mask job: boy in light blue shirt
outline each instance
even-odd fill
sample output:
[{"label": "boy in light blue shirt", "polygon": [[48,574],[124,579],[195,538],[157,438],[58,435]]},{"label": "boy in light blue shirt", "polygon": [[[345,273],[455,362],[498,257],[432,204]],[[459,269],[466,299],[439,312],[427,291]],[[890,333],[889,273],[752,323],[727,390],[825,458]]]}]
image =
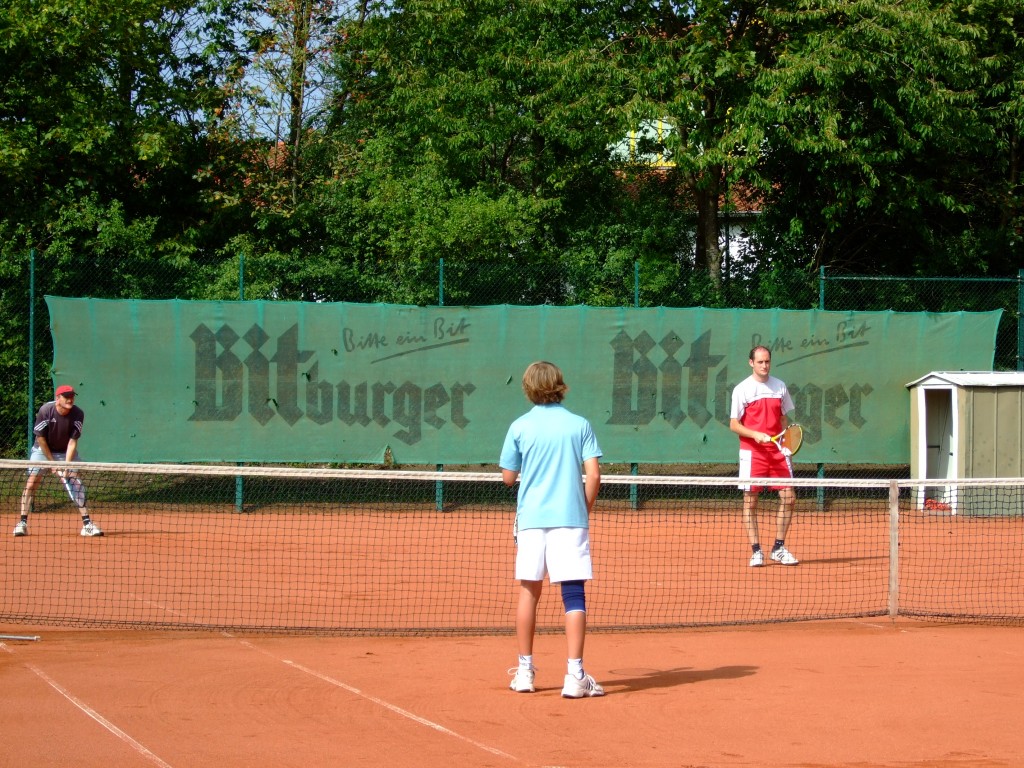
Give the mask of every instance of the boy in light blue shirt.
[{"label": "boy in light blue shirt", "polygon": [[545,576],[560,585],[565,608],[568,660],[562,696],[570,699],[605,695],[603,688],[582,668],[586,626],[585,581],[593,578],[589,541],[589,517],[600,488],[599,456],[603,455],[589,422],[561,405],[567,389],[560,369],[550,362],[532,362],[523,375],[523,391],[535,407],[512,423],[505,438],[499,463],[505,484],[512,486],[519,479],[516,525],[517,545],[515,576],[521,584],[516,620],[519,660],[509,688],[518,692],[535,692],[532,656],[537,610]]}]

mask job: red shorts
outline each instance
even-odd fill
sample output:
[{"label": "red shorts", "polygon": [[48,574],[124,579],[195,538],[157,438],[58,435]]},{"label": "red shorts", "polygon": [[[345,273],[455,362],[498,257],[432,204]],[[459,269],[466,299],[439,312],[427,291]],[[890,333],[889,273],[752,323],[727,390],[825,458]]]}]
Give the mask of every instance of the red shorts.
[{"label": "red shorts", "polygon": [[[780,477],[793,478],[792,460],[773,444],[768,446],[763,450],[756,450],[741,448],[739,452],[739,479]],[[745,485],[741,484],[739,488],[744,491],[757,493],[765,489],[777,491],[787,486],[777,486]]]}]

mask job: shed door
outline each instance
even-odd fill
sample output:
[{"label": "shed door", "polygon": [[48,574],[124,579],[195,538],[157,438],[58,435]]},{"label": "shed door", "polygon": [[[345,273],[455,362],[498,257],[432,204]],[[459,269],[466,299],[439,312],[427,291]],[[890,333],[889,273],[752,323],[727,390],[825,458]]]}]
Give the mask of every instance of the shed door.
[{"label": "shed door", "polygon": [[[955,478],[957,463],[955,453],[955,428],[956,420],[954,390],[950,388],[925,388],[924,393],[924,416],[926,457],[925,478],[948,479]],[[928,489],[927,496],[948,503],[949,486],[936,486]]]}]

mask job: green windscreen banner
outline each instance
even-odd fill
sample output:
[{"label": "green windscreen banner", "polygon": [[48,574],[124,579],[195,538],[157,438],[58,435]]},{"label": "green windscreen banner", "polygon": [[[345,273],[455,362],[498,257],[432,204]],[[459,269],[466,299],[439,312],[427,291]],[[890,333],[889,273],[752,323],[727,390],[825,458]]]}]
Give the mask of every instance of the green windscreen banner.
[{"label": "green windscreen banner", "polygon": [[520,388],[523,371],[534,360],[549,360],[563,369],[569,389],[564,405],[591,420],[607,462],[670,463],[736,462],[738,440],[728,427],[732,387],[750,374],[749,349],[760,344],[772,350],[772,374],[787,383],[797,408],[791,417],[805,427],[801,461],[832,463],[909,463],[909,383],[936,370],[991,370],[1000,313],[922,313],[575,307],[417,307],[381,304],[100,300],[48,297],[54,348],[54,382],[74,384],[86,417],[80,449],[86,460],[121,462],[292,462],[381,463],[389,450],[393,461],[408,465],[496,463],[508,424],[530,407]]}]

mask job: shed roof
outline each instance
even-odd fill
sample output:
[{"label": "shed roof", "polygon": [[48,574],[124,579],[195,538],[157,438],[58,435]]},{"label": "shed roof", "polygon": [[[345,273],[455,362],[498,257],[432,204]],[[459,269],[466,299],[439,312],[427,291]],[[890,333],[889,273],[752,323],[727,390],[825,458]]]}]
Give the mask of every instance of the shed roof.
[{"label": "shed roof", "polygon": [[960,387],[1024,387],[1024,372],[996,371],[935,371],[907,384],[907,388],[923,385],[948,384]]}]

